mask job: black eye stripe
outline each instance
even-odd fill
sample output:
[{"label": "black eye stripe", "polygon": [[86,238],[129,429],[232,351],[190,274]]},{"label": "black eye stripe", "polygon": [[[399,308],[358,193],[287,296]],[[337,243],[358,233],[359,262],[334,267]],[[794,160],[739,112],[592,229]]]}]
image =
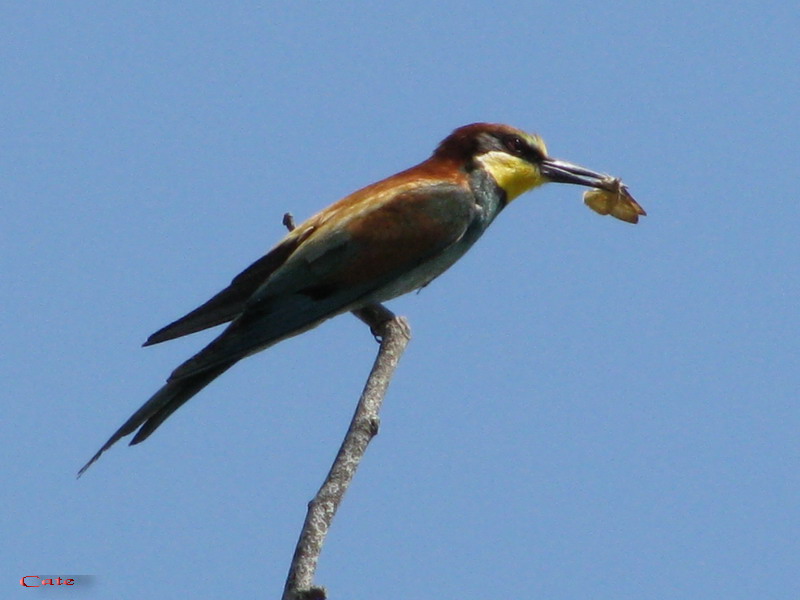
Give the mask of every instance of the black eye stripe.
[{"label": "black eye stripe", "polygon": [[504,141],[506,148],[513,153],[520,155],[525,152],[526,146],[525,142],[518,136],[508,136]]},{"label": "black eye stripe", "polygon": [[511,135],[503,138],[503,146],[512,154],[531,161],[539,161],[545,157],[540,149],[517,135]]}]

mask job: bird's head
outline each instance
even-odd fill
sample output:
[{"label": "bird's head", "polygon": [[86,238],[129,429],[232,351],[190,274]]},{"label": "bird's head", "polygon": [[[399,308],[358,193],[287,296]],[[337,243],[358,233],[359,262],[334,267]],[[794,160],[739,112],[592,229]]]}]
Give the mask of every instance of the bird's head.
[{"label": "bird's head", "polygon": [[606,175],[560,160],[549,157],[544,141],[537,135],[528,133],[506,125],[483,123],[476,123],[458,128],[441,142],[433,155],[439,158],[453,160],[465,165],[467,169],[484,168],[505,192],[508,203],[521,194],[547,182],[568,183],[602,189],[609,189],[611,179]]}]

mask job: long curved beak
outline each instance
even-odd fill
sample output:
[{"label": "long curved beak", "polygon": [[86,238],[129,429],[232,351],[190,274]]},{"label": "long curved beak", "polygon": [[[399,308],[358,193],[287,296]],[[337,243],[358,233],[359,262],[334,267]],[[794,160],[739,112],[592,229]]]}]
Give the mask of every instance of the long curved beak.
[{"label": "long curved beak", "polygon": [[545,158],[540,165],[540,170],[542,175],[552,182],[573,184],[602,189],[610,191],[615,191],[613,178],[606,174],[599,173],[571,163],[553,158]]}]

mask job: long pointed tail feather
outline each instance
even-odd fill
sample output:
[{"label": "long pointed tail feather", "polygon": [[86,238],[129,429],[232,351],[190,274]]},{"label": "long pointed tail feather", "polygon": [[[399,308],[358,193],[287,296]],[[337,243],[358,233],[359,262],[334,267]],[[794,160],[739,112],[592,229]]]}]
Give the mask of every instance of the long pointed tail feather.
[{"label": "long pointed tail feather", "polygon": [[163,386],[119,428],[97,452],[78,472],[78,478],[107,450],[122,438],[138,430],[130,445],[138,444],[150,435],[176,410],[216,378],[233,365],[235,361],[222,364],[182,379],[169,381]]}]

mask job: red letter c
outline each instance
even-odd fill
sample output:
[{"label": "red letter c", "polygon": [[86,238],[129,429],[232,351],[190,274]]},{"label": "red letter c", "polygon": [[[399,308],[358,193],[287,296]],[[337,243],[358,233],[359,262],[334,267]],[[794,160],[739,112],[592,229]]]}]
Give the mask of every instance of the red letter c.
[{"label": "red letter c", "polygon": [[25,580],[28,578],[33,578],[40,579],[40,577],[38,576],[26,576],[22,578],[21,577],[20,583],[22,586],[27,587],[40,587],[40,585],[31,585],[27,584]]}]

